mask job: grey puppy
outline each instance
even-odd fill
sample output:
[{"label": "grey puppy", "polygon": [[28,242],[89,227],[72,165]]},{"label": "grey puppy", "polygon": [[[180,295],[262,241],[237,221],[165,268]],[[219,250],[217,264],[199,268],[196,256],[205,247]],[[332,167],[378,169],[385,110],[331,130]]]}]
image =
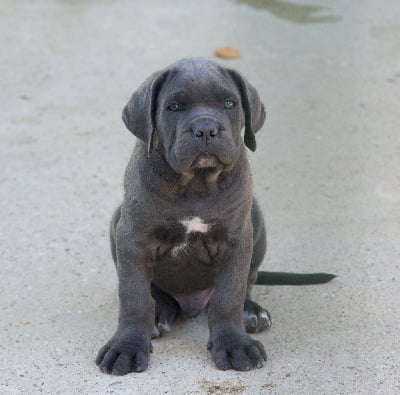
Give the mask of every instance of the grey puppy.
[{"label": "grey puppy", "polygon": [[[208,306],[209,339],[208,347],[218,368],[244,371],[262,367],[266,357],[263,345],[249,336],[246,332],[258,332],[269,327],[271,320],[269,312],[250,299],[251,286],[256,282],[258,269],[266,251],[266,234],[262,214],[253,196],[251,175],[245,147],[256,150],[255,133],[264,125],[265,109],[255,88],[239,73],[208,60],[193,58],[180,61],[148,78],[133,95],[123,111],[123,119],[127,127],[138,139],[125,174],[123,203],[114,213],[111,223],[111,251],[118,272],[120,311],[117,331],[99,352],[96,362],[103,372],[119,375],[146,370],[148,364],[152,338],[170,330],[171,324],[178,314],[192,318]],[[244,140],[240,134],[244,127]]]}]

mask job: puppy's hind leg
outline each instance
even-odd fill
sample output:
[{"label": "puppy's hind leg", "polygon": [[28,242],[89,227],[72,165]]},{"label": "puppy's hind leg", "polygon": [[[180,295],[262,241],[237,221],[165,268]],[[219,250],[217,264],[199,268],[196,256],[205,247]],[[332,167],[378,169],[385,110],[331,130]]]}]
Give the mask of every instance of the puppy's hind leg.
[{"label": "puppy's hind leg", "polygon": [[178,302],[171,296],[164,292],[152,283],[151,293],[155,301],[155,324],[153,329],[152,338],[157,338],[162,336],[165,332],[170,332],[172,323],[179,314],[180,308]]},{"label": "puppy's hind leg", "polygon": [[272,325],[272,321],[270,313],[251,299],[251,289],[257,278],[258,267],[261,265],[266,252],[267,243],[266,238],[266,231],[262,213],[255,199],[254,199],[251,213],[253,228],[253,250],[249,275],[248,274],[246,299],[244,305],[243,317],[246,330],[249,333],[256,333],[267,329]]},{"label": "puppy's hind leg", "polygon": [[116,240],[115,242],[116,236],[116,228],[119,220],[121,216],[121,206],[118,206],[115,210],[112,217],[110,225],[110,243],[111,253],[115,264],[117,264],[116,245]]}]

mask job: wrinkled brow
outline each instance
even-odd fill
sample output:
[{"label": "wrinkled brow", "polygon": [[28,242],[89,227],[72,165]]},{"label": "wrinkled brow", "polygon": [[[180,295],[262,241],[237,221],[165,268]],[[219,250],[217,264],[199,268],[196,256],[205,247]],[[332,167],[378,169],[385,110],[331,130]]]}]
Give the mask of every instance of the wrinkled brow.
[{"label": "wrinkled brow", "polygon": [[171,91],[167,93],[164,97],[164,98],[166,101],[170,101],[177,100],[175,101],[183,100],[188,97],[190,97],[190,94],[182,89],[178,89],[180,90]]},{"label": "wrinkled brow", "polygon": [[211,85],[204,87],[199,86],[199,89],[190,92],[182,89],[172,91],[167,93],[162,99],[166,102],[188,102],[199,99],[203,98],[207,100],[215,101],[234,100],[238,102],[240,101],[240,97],[239,93],[232,89],[221,88],[220,86],[216,87]]}]

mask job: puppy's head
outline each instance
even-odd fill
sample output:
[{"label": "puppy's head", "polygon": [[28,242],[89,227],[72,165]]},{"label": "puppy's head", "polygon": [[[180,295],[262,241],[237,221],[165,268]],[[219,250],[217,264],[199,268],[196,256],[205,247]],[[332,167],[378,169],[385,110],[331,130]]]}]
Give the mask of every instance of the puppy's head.
[{"label": "puppy's head", "polygon": [[243,143],[240,132],[245,126],[244,143],[253,152],[256,148],[255,134],[262,126],[265,119],[265,109],[255,88],[239,73],[208,60],[193,58],[180,61],[148,78],[133,95],[123,111],[123,119],[128,129],[137,137],[147,143],[149,156],[153,149],[155,136],[159,139],[166,158],[171,167],[178,173],[190,171],[196,168],[213,167],[223,170],[232,166],[239,158]]}]

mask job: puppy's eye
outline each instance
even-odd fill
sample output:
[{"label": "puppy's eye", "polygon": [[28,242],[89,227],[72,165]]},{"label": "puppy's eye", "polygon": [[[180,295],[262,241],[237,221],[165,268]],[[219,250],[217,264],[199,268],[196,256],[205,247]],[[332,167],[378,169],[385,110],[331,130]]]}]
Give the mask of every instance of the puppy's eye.
[{"label": "puppy's eye", "polygon": [[170,111],[176,112],[177,111],[181,110],[181,106],[176,103],[174,103],[170,105],[166,108]]},{"label": "puppy's eye", "polygon": [[235,103],[231,100],[226,100],[224,104],[224,107],[227,109],[233,109],[235,107]]}]

